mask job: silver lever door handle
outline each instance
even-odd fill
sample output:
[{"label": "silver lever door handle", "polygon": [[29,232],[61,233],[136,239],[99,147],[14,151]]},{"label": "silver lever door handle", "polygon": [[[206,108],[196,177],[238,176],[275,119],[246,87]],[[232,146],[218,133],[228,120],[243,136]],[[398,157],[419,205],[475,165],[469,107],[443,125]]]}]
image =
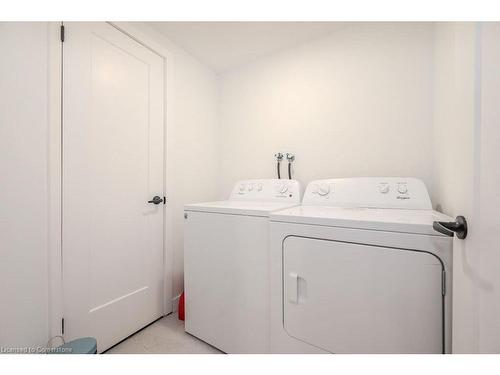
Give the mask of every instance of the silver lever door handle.
[{"label": "silver lever door handle", "polygon": [[456,234],[457,238],[462,239],[466,239],[467,235],[468,228],[466,219],[462,216],[457,216],[455,222],[449,222],[433,221],[433,229],[445,235],[452,237]]},{"label": "silver lever door handle", "polygon": [[153,199],[148,201],[148,203],[152,203],[156,205],[160,204],[160,203],[164,202],[164,198],[163,200],[160,196],[154,196]]}]

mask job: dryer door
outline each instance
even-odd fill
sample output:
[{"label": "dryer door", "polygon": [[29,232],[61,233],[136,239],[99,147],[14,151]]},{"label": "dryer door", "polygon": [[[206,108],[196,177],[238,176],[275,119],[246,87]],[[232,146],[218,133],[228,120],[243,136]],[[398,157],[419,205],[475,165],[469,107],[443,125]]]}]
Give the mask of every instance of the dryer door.
[{"label": "dryer door", "polygon": [[442,353],[444,348],[443,341],[443,292],[442,284],[443,268],[439,259],[431,254],[423,252],[292,236],[283,242],[283,281],[284,291],[283,296],[284,328],[290,336],[333,353]]}]

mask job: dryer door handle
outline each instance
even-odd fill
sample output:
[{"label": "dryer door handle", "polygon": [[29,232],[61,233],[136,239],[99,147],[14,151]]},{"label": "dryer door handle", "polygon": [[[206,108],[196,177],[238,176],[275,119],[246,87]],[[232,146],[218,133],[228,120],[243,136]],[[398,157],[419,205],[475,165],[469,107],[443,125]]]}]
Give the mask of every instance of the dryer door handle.
[{"label": "dryer door handle", "polygon": [[297,273],[292,272],[288,274],[288,296],[289,302],[296,304],[298,304],[298,289],[299,277]]}]

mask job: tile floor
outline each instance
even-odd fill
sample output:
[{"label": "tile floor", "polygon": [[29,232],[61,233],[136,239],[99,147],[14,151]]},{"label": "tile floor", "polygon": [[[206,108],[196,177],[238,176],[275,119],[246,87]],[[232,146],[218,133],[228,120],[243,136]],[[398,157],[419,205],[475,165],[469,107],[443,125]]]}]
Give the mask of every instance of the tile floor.
[{"label": "tile floor", "polygon": [[184,332],[184,322],[177,319],[177,314],[170,314],[138,332],[112,348],[105,353],[108,354],[219,354],[223,352],[196,338]]}]

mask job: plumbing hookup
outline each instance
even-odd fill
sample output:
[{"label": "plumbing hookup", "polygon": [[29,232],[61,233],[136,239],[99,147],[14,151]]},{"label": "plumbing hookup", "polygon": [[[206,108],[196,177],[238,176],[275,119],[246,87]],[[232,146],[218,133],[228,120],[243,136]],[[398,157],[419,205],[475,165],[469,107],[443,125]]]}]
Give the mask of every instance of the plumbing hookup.
[{"label": "plumbing hookup", "polygon": [[[292,180],[292,174],[293,168],[292,170],[292,165],[295,160],[295,155],[290,153],[286,153],[286,159],[288,163],[288,178]],[[277,166],[277,173],[278,179],[281,179],[281,164],[284,158],[284,154],[280,152],[279,152],[275,155]]]}]

